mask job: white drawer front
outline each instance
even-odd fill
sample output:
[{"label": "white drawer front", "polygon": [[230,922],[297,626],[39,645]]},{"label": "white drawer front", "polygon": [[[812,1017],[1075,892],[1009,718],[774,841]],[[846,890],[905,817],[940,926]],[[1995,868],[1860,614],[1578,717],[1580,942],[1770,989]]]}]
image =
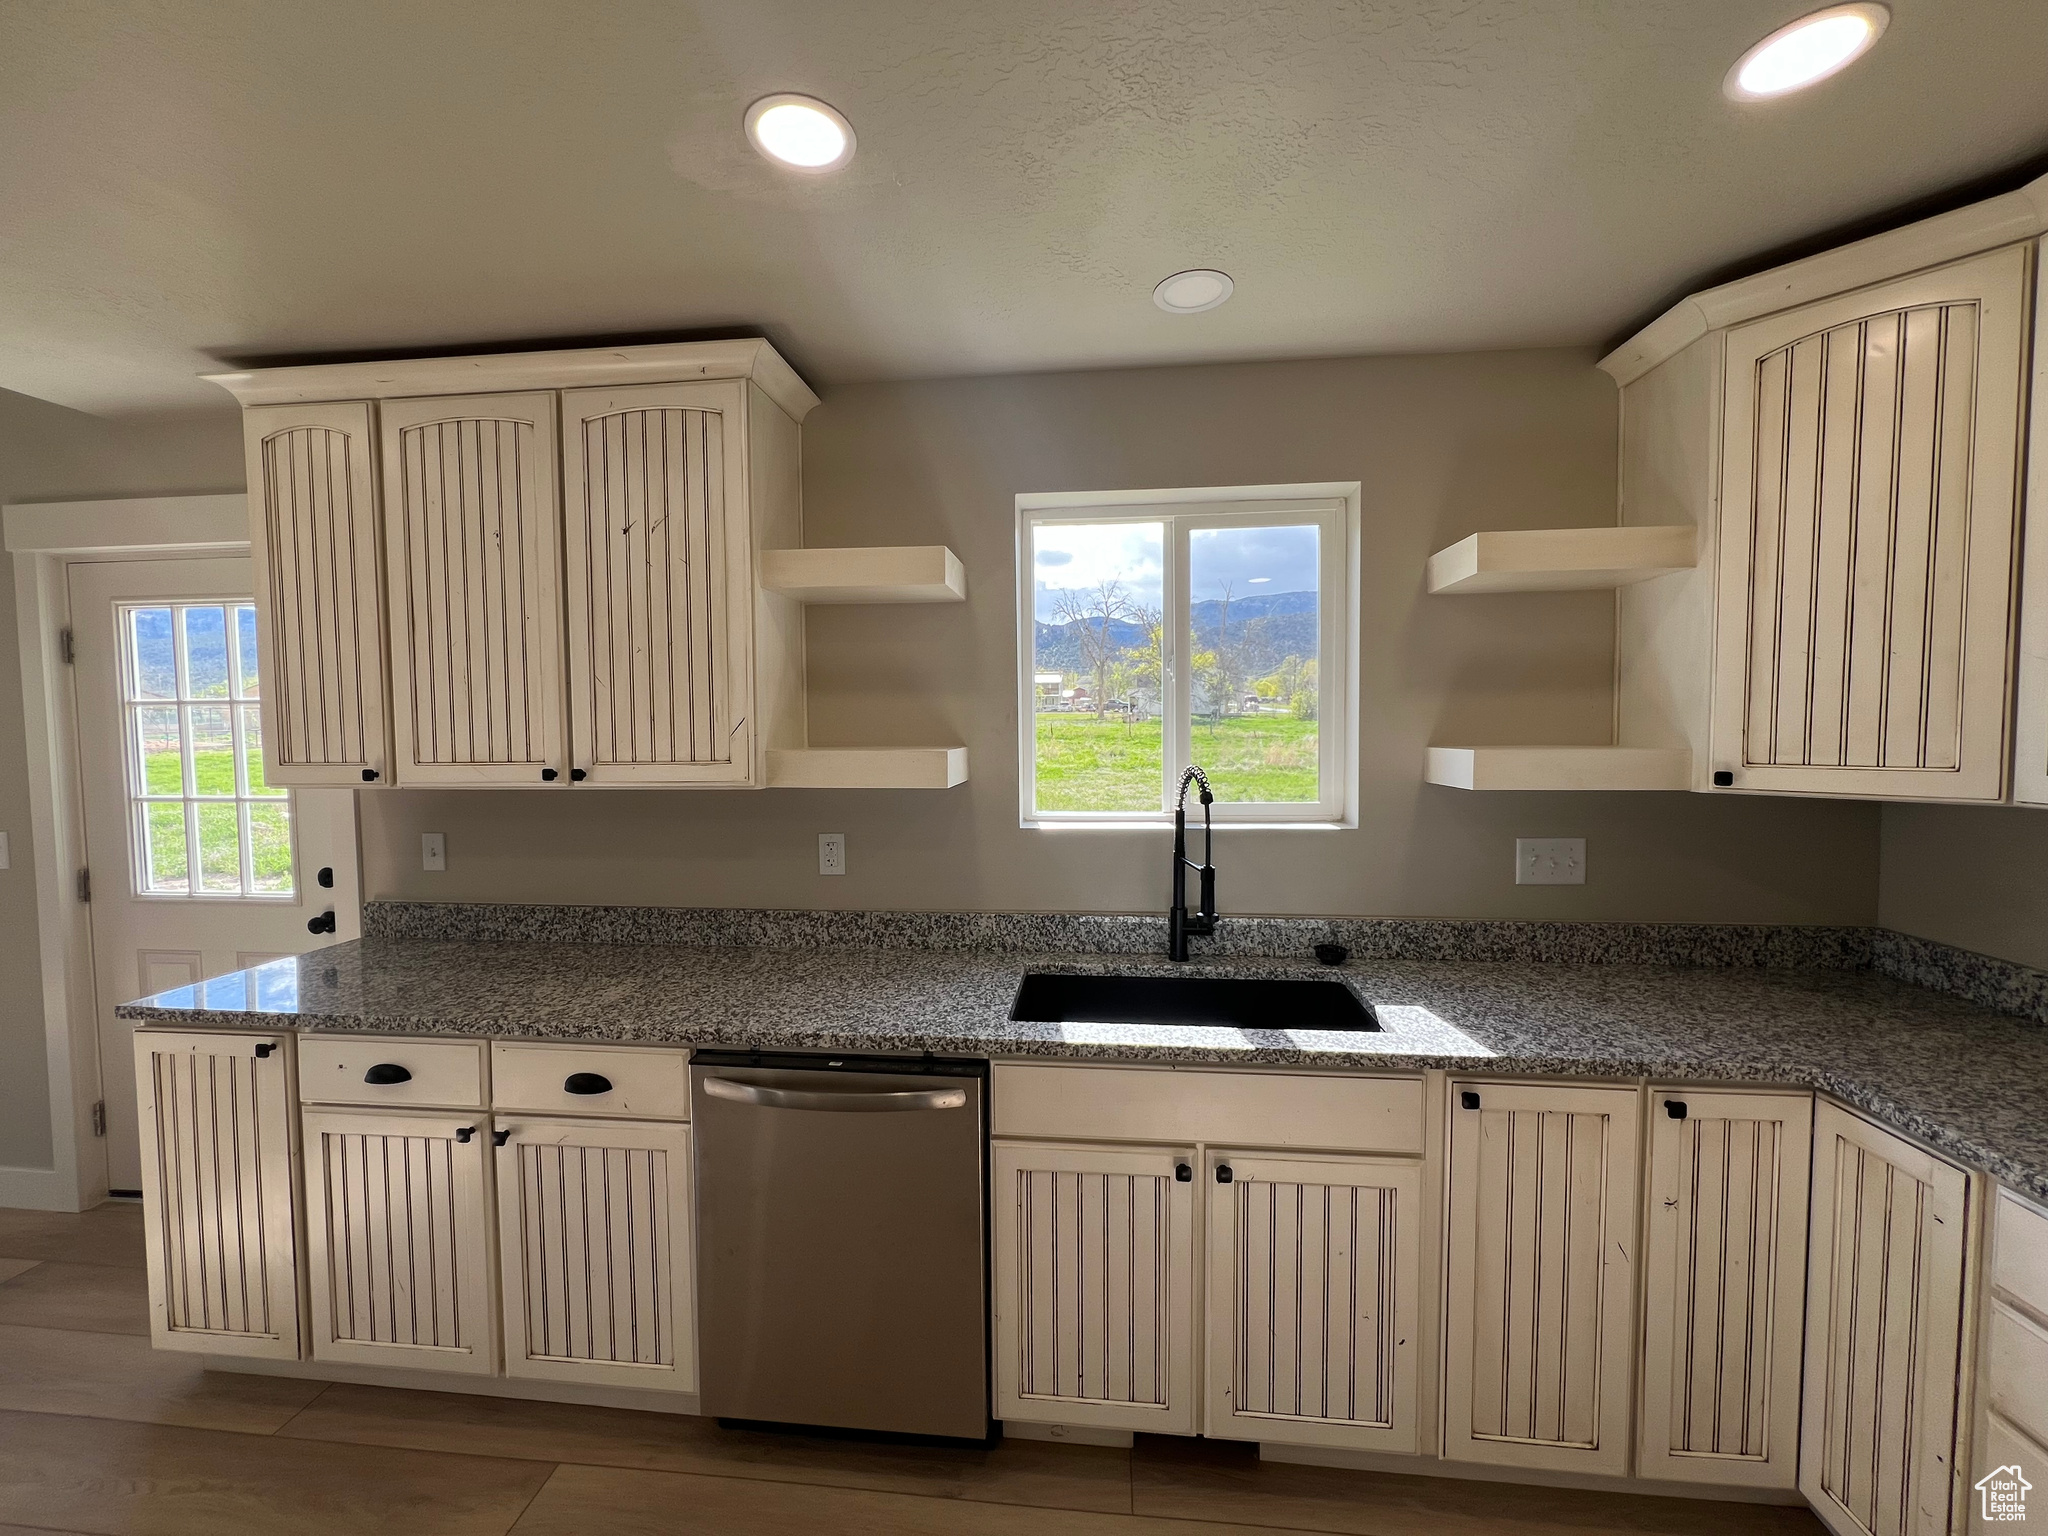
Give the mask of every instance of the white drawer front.
[{"label": "white drawer front", "polygon": [[[302,1035],[299,1045],[299,1081],[301,1102],[412,1107],[482,1108],[486,1102],[486,1047],[484,1041],[427,1041],[374,1036],[328,1036]],[[397,1068],[408,1075],[399,1082],[375,1082],[368,1079],[396,1075],[379,1069]]]},{"label": "white drawer front", "polygon": [[1994,1224],[1992,1284],[2043,1317],[2048,1319],[2048,1218],[2010,1194],[2001,1192],[1993,1207]]},{"label": "white drawer front", "polygon": [[498,1110],[587,1115],[628,1115],[643,1119],[686,1120],[689,1116],[688,1051],[679,1048],[575,1046],[500,1042],[493,1044],[493,1103]]},{"label": "white drawer front", "polygon": [[1250,1073],[1000,1064],[993,1068],[992,1121],[994,1135],[1053,1139],[1112,1140],[1170,1144],[1202,1141],[1235,1146],[1367,1151],[1418,1154],[1423,1150],[1424,1101],[1421,1077],[1355,1077],[1332,1074]]},{"label": "white drawer front", "polygon": [[2048,1443],[2048,1333],[1995,1300],[1989,1308],[1989,1336],[1987,1353],[1991,1408],[2038,1440]]}]

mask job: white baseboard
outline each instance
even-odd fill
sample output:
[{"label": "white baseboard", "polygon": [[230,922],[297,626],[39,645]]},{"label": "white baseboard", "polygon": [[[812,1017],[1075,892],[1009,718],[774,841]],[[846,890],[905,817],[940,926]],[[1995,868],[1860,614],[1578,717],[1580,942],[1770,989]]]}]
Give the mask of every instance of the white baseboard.
[{"label": "white baseboard", "polygon": [[55,1168],[0,1166],[0,1208],[8,1208],[71,1212],[83,1209],[76,1192]]},{"label": "white baseboard", "polygon": [[1745,1488],[1726,1485],[1683,1483],[1455,1462],[1434,1457],[1371,1452],[1341,1448],[1299,1446],[1260,1442],[1261,1460],[1376,1472],[1533,1486],[1625,1493],[1633,1495],[1803,1507],[1806,1502],[1794,1489]]},{"label": "white baseboard", "polygon": [[309,1360],[296,1361],[209,1355],[202,1357],[206,1370],[385,1387],[564,1403],[693,1416],[699,1415],[700,1396],[693,1392],[677,1392],[391,1368]]},{"label": "white baseboard", "polygon": [[1135,1443],[1132,1431],[1098,1427],[1007,1420],[1002,1422],[1004,1438],[1123,1448],[1129,1448]]}]

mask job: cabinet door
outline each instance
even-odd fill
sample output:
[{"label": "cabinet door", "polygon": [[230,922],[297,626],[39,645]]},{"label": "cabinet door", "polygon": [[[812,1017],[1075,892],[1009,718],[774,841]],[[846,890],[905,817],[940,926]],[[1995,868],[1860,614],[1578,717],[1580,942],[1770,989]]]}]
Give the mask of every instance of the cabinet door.
[{"label": "cabinet door", "polygon": [[496,1151],[506,1375],[691,1392],[696,1386],[689,1131],[684,1125],[622,1121],[592,1122],[518,1117]]},{"label": "cabinet door", "polygon": [[1741,789],[1902,798],[1997,800],[2004,791],[2028,250],[2019,245],[1739,326],[1727,334],[1717,652],[1711,765]]},{"label": "cabinet door", "polygon": [[1629,1468],[1639,1094],[1633,1089],[1465,1082],[1452,1085],[1444,1452],[1446,1459],[1625,1476]]},{"label": "cabinet door", "polygon": [[753,557],[746,498],[745,385],[738,380],[568,391],[562,396],[572,763],[593,784],[668,785],[753,783],[752,659]]},{"label": "cabinet door", "polygon": [[546,392],[391,401],[381,407],[395,742],[401,778],[410,784],[568,784],[563,722],[560,596],[561,540],[557,488],[555,396]]},{"label": "cabinet door", "polygon": [[996,1417],[1003,1419],[1184,1434],[1195,1433],[1193,1213],[1193,1156],[1166,1149],[1095,1149],[1007,1142],[992,1149],[995,1284]]},{"label": "cabinet door", "polygon": [[486,1201],[488,1123],[480,1116],[456,1113],[305,1110],[302,1119],[307,1166],[312,1352],[314,1359],[487,1375],[495,1370],[495,1328]]},{"label": "cabinet door", "polygon": [[152,1344],[154,1348],[296,1361],[301,1353],[297,1251],[294,1235],[295,1170],[292,1140],[293,1056],[291,1038],[144,1030],[134,1034]]},{"label": "cabinet door", "polygon": [[1829,1527],[1845,1536],[1934,1536],[1950,1529],[1969,1179],[1963,1172],[1834,1105],[1822,1102],[1815,1118],[1800,1491]]},{"label": "cabinet door", "polygon": [[2020,634],[2015,732],[2014,798],[2021,803],[2048,806],[2048,464],[2042,461],[2048,450],[2048,324],[2048,263],[2036,255],[2036,267],[2029,442],[2033,450],[2028,472],[2019,620]]},{"label": "cabinet door", "polygon": [[1284,1157],[1211,1152],[1207,1248],[1208,1410],[1205,1431],[1209,1436],[1411,1453],[1418,1449],[1417,1384],[1421,1167],[1418,1163],[1388,1159]]},{"label": "cabinet door", "polygon": [[252,552],[259,573],[257,598],[265,767],[271,783],[312,786],[388,781],[385,661],[370,406],[362,402],[251,407],[244,414]]},{"label": "cabinet door", "polygon": [[1812,1102],[1810,1097],[1671,1088],[1651,1093],[1643,1382],[1637,1473],[1645,1478],[1788,1489],[1795,1486]]}]

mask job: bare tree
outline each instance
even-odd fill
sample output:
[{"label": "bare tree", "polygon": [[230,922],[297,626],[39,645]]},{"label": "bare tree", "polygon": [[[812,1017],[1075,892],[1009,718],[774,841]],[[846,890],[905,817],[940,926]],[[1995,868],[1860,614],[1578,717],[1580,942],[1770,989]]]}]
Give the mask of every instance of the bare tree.
[{"label": "bare tree", "polygon": [[1110,667],[1123,650],[1114,633],[1114,624],[1136,620],[1139,608],[1120,578],[1113,576],[1102,579],[1093,589],[1061,589],[1054,594],[1053,611],[1056,622],[1071,627],[1077,638],[1086,666],[1094,675],[1093,705],[1098,722],[1104,718]]}]

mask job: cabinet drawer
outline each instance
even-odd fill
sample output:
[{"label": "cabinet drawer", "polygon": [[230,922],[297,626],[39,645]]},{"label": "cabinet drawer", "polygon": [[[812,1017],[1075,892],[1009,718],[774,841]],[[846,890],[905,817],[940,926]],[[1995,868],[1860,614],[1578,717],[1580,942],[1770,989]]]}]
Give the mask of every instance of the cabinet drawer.
[{"label": "cabinet drawer", "polygon": [[1421,1154],[1423,1146],[1423,1083],[1419,1077],[1358,1077],[1329,1074],[1250,1073],[1000,1064],[992,1068],[992,1125],[994,1135],[1054,1139],[1121,1140],[1176,1144],[1200,1141],[1246,1147],[1308,1148]]},{"label": "cabinet drawer", "polygon": [[1995,1300],[1989,1309],[1987,1360],[1990,1382],[1990,1406],[2015,1425],[2037,1439],[2048,1442],[2048,1333]]},{"label": "cabinet drawer", "polygon": [[639,1118],[685,1120],[689,1117],[688,1051],[674,1048],[575,1046],[498,1043],[492,1045],[493,1101],[497,1110],[590,1115],[631,1115]]},{"label": "cabinet drawer", "polygon": [[[299,1047],[299,1081],[301,1102],[425,1107],[482,1108],[486,1101],[486,1042],[430,1041],[371,1036],[301,1036]],[[408,1074],[403,1080],[387,1083],[365,1081],[374,1067],[395,1067]]]},{"label": "cabinet drawer", "polygon": [[2010,1194],[2002,1191],[1993,1208],[1994,1222],[1992,1284],[2043,1317],[2048,1317],[2048,1218]]}]

